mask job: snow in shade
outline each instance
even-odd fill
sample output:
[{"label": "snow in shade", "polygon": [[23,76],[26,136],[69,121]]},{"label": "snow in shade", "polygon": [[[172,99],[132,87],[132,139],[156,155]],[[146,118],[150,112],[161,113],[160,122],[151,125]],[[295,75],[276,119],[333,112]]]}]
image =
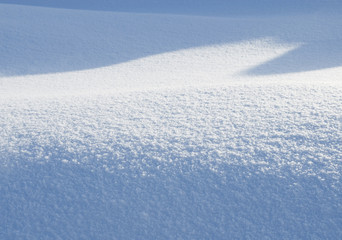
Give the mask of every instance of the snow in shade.
[{"label": "snow in shade", "polygon": [[195,0],[157,1],[110,1],[98,0],[40,1],[0,0],[0,239],[342,239],[342,54],[342,21],[339,1],[281,1],[273,0],[213,1]]}]

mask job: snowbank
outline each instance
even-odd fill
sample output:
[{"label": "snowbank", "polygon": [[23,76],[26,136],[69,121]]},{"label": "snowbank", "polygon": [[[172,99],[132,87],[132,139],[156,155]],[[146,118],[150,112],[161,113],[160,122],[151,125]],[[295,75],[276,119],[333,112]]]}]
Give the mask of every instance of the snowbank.
[{"label": "snowbank", "polygon": [[[213,3],[205,13],[208,1],[143,1],[78,1],[30,1],[24,4],[54,7],[50,8],[0,4],[0,213],[0,239],[266,239],[340,239],[342,235],[342,187],[341,183],[342,161],[342,85],[341,50],[342,22],[337,1],[307,1],[282,3],[278,1],[258,1],[227,1],[219,8]],[[182,13],[201,15],[220,14],[224,17],[137,13],[137,12]],[[132,13],[111,12],[124,10]]]}]

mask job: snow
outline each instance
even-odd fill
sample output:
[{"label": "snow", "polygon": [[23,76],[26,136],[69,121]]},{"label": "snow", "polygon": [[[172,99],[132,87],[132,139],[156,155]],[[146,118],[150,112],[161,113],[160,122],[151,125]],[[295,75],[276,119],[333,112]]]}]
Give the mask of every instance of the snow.
[{"label": "snow", "polygon": [[40,6],[56,8],[110,11],[121,12],[164,13],[191,15],[223,16],[230,15],[283,15],[303,13],[322,12],[332,12],[339,13],[341,10],[341,2],[337,0],[255,0],[185,0],[111,0],[59,0],[1,0],[2,3],[17,4],[32,6]]},{"label": "snow", "polygon": [[182,2],[183,6],[166,1],[154,5],[152,0],[142,4],[138,1],[115,1],[118,5],[97,1],[25,1],[26,6],[2,3],[24,4],[23,1],[9,1],[0,0],[0,173],[0,239],[340,239],[342,235],[342,187],[341,183],[342,161],[342,60],[341,56],[342,20],[338,1],[316,1],[296,3],[289,1],[285,8],[271,7],[278,1],[264,0],[256,10],[252,0],[228,1],[219,8],[214,5],[205,12],[208,3],[202,0],[195,6],[192,0]]}]

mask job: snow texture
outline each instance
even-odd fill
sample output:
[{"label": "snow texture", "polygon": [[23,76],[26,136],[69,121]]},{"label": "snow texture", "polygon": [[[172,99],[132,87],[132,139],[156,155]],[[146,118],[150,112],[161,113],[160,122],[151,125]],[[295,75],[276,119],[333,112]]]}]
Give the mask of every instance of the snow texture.
[{"label": "snow texture", "polygon": [[[156,5],[150,0],[145,5],[138,1],[106,1],[65,1],[0,1],[0,239],[342,239],[342,56],[342,20],[338,1],[313,1],[305,8],[306,1],[290,1],[280,12],[275,0],[263,0],[257,10],[253,0],[228,1],[219,8],[214,5],[204,12],[209,3],[202,0],[190,11],[195,1],[161,1]],[[25,4],[29,6],[2,3]]]}]

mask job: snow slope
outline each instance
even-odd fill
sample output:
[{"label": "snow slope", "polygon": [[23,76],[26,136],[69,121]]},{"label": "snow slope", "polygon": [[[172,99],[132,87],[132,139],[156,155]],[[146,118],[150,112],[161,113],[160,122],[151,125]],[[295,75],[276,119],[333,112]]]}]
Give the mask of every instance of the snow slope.
[{"label": "snow slope", "polygon": [[303,13],[322,12],[333,12],[338,13],[341,9],[341,2],[337,0],[250,0],[164,0],[79,0],[0,0],[1,3],[29,5],[30,6],[37,6],[72,9],[95,10],[121,12],[165,13],[193,15],[218,15],[222,16],[231,15],[283,15]]},{"label": "snow slope", "polygon": [[[276,1],[265,0],[256,11],[252,0],[222,5],[222,9],[236,9],[233,15],[214,6],[205,13],[205,0],[190,12],[193,1],[182,1],[187,6],[180,10],[168,1],[154,7],[151,0],[144,5],[133,0],[106,7],[105,2],[79,1],[30,1],[25,4],[37,6],[0,4],[0,215],[0,239],[338,239],[342,237],[342,86],[341,82],[342,72],[342,21],[338,1],[311,1],[311,8],[290,2],[280,11]],[[147,10],[161,13],[218,14],[222,17],[136,13]],[[117,10],[132,11],[121,14]]]}]

